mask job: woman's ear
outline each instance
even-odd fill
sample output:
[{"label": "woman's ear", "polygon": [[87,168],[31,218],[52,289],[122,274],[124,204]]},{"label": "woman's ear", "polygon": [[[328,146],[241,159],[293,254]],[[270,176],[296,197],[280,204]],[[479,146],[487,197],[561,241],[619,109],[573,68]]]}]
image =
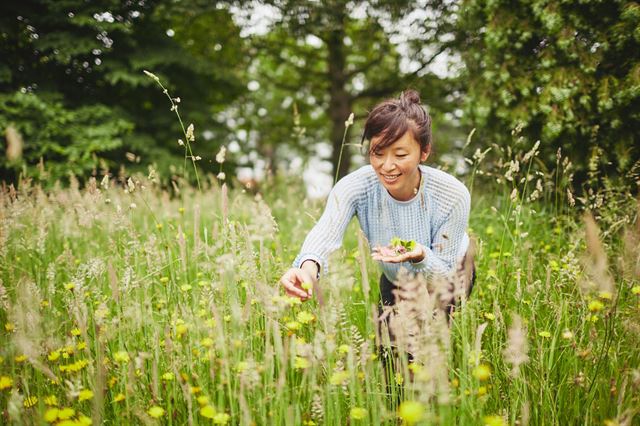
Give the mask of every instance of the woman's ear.
[{"label": "woman's ear", "polygon": [[424,151],[421,151],[421,155],[420,160],[422,162],[426,161],[430,154],[431,150],[431,145],[429,144]]}]

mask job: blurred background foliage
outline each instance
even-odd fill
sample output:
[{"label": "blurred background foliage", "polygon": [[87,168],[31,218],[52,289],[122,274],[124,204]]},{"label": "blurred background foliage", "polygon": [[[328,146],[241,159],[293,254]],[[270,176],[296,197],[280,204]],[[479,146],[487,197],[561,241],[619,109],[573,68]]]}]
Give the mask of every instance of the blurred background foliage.
[{"label": "blurred background foliage", "polygon": [[[357,163],[362,123],[372,105],[409,87],[419,90],[434,119],[435,153],[453,152],[469,156],[476,148],[530,146],[540,139],[541,159],[550,171],[555,167],[558,149],[571,159],[575,170],[574,185],[579,188],[596,162],[606,175],[637,178],[640,155],[640,4],[629,1],[569,0],[563,2],[480,0],[442,1],[330,1],[269,0],[250,2],[187,0],[128,1],[38,0],[5,0],[0,6],[0,124],[8,151],[0,162],[0,179],[14,182],[21,174],[50,180],[66,179],[69,173],[84,176],[116,173],[123,168],[146,171],[150,164],[166,179],[180,174],[184,150],[176,143],[182,132],[165,95],[142,71],[148,70],[159,76],[171,95],[180,98],[179,111],[186,124],[195,123],[194,154],[202,157],[198,164],[203,172],[220,172],[214,157],[222,145],[230,152],[222,168],[230,179],[240,167],[249,179],[271,172],[299,170],[315,155],[331,164],[331,174],[345,175]],[[356,119],[345,140],[349,145],[337,170],[345,120],[353,111]],[[475,134],[466,147],[467,135],[475,127]],[[437,162],[457,162],[443,156]]]}]

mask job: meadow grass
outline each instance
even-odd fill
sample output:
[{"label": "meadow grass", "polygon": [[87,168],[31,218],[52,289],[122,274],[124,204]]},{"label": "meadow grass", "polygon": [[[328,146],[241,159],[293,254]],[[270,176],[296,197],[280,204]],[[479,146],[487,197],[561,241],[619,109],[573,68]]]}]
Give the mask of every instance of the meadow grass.
[{"label": "meadow grass", "polygon": [[347,231],[343,248],[332,258],[330,273],[321,280],[322,299],[304,303],[285,297],[278,283],[322,209],[322,203],[303,199],[301,186],[287,182],[268,182],[260,195],[221,187],[213,177],[202,183],[202,192],[181,183],[180,193],[171,195],[144,176],[118,182],[89,180],[83,189],[73,179],[70,188],[45,191],[28,183],[2,191],[0,207],[0,324],[0,401],[2,423],[31,424],[302,424],[587,424],[638,424],[640,298],[637,206],[625,191],[605,194],[596,218],[604,233],[588,218],[586,228],[564,194],[564,190],[546,181],[534,198],[529,168],[495,184],[513,164],[496,165],[491,185],[474,184],[470,232],[476,241],[477,282],[470,299],[464,300],[448,326],[443,314],[431,315],[432,298],[420,299],[424,313],[415,337],[422,358],[412,366],[403,364],[391,381],[404,385],[386,387],[375,329],[379,273],[354,220]]}]

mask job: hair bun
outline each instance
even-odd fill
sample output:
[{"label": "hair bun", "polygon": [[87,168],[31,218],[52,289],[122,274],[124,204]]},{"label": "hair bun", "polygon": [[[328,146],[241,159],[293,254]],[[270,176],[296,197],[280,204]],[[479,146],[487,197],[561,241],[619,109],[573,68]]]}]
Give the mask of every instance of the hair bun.
[{"label": "hair bun", "polygon": [[400,98],[401,103],[405,105],[418,104],[420,104],[420,96],[418,92],[414,90],[410,89],[401,93]]}]

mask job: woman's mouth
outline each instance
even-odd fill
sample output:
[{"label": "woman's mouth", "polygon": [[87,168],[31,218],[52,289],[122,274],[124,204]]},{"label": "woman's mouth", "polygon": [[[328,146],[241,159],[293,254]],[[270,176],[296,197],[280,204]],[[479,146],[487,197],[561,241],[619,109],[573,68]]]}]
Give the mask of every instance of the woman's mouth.
[{"label": "woman's mouth", "polygon": [[399,177],[402,174],[382,174],[381,172],[381,175],[386,183],[392,183],[396,181]]}]

